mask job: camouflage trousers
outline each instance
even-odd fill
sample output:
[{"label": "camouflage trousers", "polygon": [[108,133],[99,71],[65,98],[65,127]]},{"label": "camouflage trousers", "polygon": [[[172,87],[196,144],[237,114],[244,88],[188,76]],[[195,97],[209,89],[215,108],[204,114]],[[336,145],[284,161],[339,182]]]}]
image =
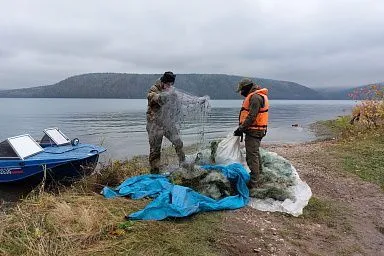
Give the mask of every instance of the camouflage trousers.
[{"label": "camouflage trousers", "polygon": [[246,160],[248,166],[250,170],[250,180],[248,184],[249,189],[254,188],[260,185],[261,163],[261,159],[259,150],[261,141],[262,138],[258,137],[255,137],[248,134],[246,134],[245,137]]},{"label": "camouflage trousers", "polygon": [[178,129],[174,126],[167,127],[167,128],[154,122],[148,122],[146,127],[148,134],[150,148],[149,161],[151,169],[151,173],[158,173],[160,164],[161,156],[161,148],[163,137],[165,137],[172,143],[175,148],[176,153],[180,162],[185,162],[185,154],[183,150],[183,143],[180,138]]}]

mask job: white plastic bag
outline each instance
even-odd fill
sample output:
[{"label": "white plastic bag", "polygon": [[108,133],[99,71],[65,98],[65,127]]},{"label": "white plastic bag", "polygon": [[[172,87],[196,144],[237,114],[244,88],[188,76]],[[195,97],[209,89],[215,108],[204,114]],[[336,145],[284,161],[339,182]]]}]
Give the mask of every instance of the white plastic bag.
[{"label": "white plastic bag", "polygon": [[229,135],[219,143],[216,151],[215,162],[218,164],[223,164],[225,165],[233,163],[243,163],[244,159],[242,154],[240,150],[240,137],[238,136]]},{"label": "white plastic bag", "polygon": [[[284,212],[292,215],[297,217],[303,213],[303,209],[308,203],[312,195],[312,191],[307,183],[301,180],[296,170],[292,164],[288,164],[290,166],[280,165],[280,168],[289,168],[292,173],[291,175],[294,180],[294,185],[287,188],[289,192],[293,197],[292,200],[288,198],[282,201],[275,200],[271,198],[261,199],[251,197],[248,205],[253,208],[263,211],[276,212]],[[274,159],[273,161],[288,161],[274,152],[263,151],[262,153],[269,156],[270,159]],[[276,171],[284,173],[287,170],[276,170]],[[279,165],[274,165],[275,168],[279,168]]]}]

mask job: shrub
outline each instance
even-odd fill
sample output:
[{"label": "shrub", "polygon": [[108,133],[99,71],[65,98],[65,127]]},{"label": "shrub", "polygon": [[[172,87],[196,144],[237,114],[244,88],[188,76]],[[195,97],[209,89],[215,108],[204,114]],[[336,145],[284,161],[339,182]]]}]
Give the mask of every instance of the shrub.
[{"label": "shrub", "polygon": [[371,86],[359,89],[354,91],[350,96],[356,100],[360,99],[361,100],[353,109],[352,113],[353,117],[352,122],[359,121],[359,125],[369,129],[378,127],[384,125],[384,86],[371,85]]}]

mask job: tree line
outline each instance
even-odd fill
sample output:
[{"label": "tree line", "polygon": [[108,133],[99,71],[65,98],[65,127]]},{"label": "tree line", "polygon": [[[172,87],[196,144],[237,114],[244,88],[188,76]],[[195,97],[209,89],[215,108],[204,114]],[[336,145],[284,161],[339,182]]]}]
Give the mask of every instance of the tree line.
[{"label": "tree line", "polygon": [[[55,84],[28,88],[0,91],[0,97],[23,97],[30,98],[34,97],[49,98],[118,98],[137,99],[146,98],[146,94],[149,88],[162,74],[138,74],[116,73],[92,73],[73,76],[68,78]],[[240,99],[241,97],[234,91],[237,84],[242,77],[233,75],[215,74],[177,74],[175,85],[178,88],[197,96],[209,95],[211,99]],[[260,85],[269,89],[271,99],[311,100],[324,99],[327,98],[319,92],[294,82],[257,78],[254,77],[253,80]]]}]

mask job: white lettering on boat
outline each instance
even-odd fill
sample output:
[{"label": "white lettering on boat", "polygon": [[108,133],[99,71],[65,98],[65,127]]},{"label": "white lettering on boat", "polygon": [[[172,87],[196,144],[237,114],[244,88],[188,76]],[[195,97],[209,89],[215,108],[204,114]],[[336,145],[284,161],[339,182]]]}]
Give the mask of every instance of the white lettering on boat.
[{"label": "white lettering on boat", "polygon": [[20,174],[24,173],[22,169],[18,168],[0,168],[0,175],[11,175]]}]

